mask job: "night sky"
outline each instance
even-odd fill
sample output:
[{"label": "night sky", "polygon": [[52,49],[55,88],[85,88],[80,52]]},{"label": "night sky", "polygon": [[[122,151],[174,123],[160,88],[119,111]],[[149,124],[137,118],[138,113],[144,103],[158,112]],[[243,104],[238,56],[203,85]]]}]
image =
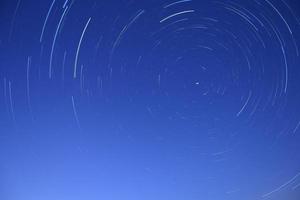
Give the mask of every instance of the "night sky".
[{"label": "night sky", "polygon": [[300,200],[300,2],[296,0],[0,0],[0,200],[258,200]]}]

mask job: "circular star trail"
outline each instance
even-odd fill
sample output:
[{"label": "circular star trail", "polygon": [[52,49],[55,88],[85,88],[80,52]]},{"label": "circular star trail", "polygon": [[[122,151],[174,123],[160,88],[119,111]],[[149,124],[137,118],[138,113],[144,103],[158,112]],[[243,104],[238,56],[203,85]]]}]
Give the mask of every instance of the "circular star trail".
[{"label": "circular star trail", "polygon": [[248,199],[297,200],[300,194],[300,92],[300,4],[295,0],[173,0],[169,1],[153,0],[145,1],[49,0],[40,1],[26,0],[5,0],[0,3],[0,92],[0,197],[4,199],[144,199],[224,199],[233,200]]}]

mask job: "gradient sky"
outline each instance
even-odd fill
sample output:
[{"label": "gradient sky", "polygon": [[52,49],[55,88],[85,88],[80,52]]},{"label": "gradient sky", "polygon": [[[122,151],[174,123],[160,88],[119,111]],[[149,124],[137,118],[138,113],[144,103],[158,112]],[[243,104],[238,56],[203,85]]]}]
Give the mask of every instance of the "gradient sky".
[{"label": "gradient sky", "polygon": [[300,200],[300,4],[297,0],[108,0],[0,0],[0,200],[227,200]]}]

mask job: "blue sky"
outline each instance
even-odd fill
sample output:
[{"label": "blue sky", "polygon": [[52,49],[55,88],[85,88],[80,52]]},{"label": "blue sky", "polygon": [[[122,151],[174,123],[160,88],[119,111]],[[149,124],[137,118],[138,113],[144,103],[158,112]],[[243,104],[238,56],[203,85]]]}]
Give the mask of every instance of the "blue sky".
[{"label": "blue sky", "polygon": [[300,92],[300,4],[295,0],[236,0],[202,1],[190,0],[174,1],[76,0],[1,0],[0,8],[0,198],[6,200],[80,200],[153,199],[194,200],[198,199],[217,200],[258,200],[262,199],[279,200],[285,199],[298,200],[300,195]]}]

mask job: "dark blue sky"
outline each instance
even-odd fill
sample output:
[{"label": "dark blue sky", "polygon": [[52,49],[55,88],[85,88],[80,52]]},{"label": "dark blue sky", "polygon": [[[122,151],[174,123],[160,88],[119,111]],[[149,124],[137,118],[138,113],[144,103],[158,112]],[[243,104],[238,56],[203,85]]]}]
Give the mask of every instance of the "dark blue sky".
[{"label": "dark blue sky", "polygon": [[201,199],[212,200],[299,200],[300,196],[300,5],[297,0],[174,0],[168,1],[149,0],[0,0],[0,200],[120,200],[197,200]]}]

